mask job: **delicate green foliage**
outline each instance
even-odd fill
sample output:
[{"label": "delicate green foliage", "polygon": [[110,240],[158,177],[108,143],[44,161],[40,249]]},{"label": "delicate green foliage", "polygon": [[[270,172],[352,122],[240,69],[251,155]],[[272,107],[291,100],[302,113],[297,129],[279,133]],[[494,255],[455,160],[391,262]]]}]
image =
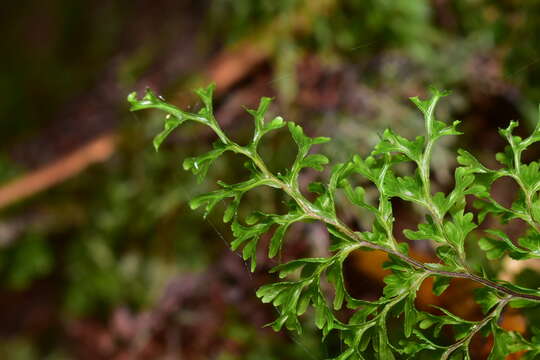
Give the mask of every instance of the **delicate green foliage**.
[{"label": "delicate green foliage", "polygon": [[428,217],[428,223],[422,223],[418,225],[418,231],[413,231],[407,228],[404,232],[404,235],[411,240],[432,240],[437,242],[444,243],[445,241],[444,237],[440,234],[438,230],[431,217]]},{"label": "delicate green foliage", "polygon": [[281,117],[276,117],[268,123],[264,123],[264,117],[272,100],[272,99],[267,97],[263,97],[260,102],[259,106],[257,110],[253,110],[247,109],[247,112],[253,117],[255,124],[255,129],[251,145],[253,148],[253,150],[256,150],[259,142],[262,137],[267,133],[273,130],[276,130],[286,125],[284,121]]},{"label": "delicate green foliage", "polygon": [[499,230],[493,230],[489,229],[485,231],[487,233],[497,238],[498,239],[494,239],[487,237],[480,239],[479,244],[480,248],[486,252],[487,258],[491,260],[500,258],[507,252],[512,258],[516,259],[520,259],[529,257],[529,251],[526,251],[514,245],[514,244],[507,234]]},{"label": "delicate green foliage", "polygon": [[235,214],[242,196],[247,191],[264,184],[268,181],[264,179],[255,177],[237,184],[229,185],[219,181],[219,185],[223,188],[222,189],[198,196],[189,202],[192,209],[196,209],[202,206],[205,208],[205,218],[218,202],[226,198],[234,198],[233,202],[226,212],[224,218],[224,222],[229,222],[234,214]]},{"label": "delicate green foliage", "polygon": [[398,152],[402,153],[407,156],[410,160],[415,161],[419,161],[422,155],[425,140],[424,137],[418,137],[413,141],[408,140],[400,136],[393,133],[391,129],[386,129],[383,134],[382,140],[375,148],[374,154],[384,154],[388,152]]},{"label": "delicate green foliage", "polygon": [[314,145],[328,142],[330,139],[326,137],[311,138],[305,135],[302,128],[299,125],[289,122],[288,125],[289,130],[294,141],[298,147],[298,151],[296,159],[289,174],[284,178],[285,182],[294,187],[297,187],[297,180],[299,173],[303,168],[310,167],[322,172],[325,165],[329,162],[328,158],[320,154],[314,154],[308,155],[310,148]]},{"label": "delicate green foliage", "polygon": [[495,292],[488,288],[480,288],[475,290],[475,300],[480,306],[484,314],[488,313],[492,308],[500,302],[500,298],[495,294]]},{"label": "delicate green foliage", "polygon": [[494,320],[490,322],[492,332],[494,336],[494,346],[488,360],[506,359],[508,355],[525,350],[533,350],[530,352],[538,354],[539,349],[538,342],[534,343],[530,343],[523,338],[519,333],[512,331],[507,331],[498,326]]},{"label": "delicate green foliage", "polygon": [[[203,180],[206,175],[208,170],[214,161],[219,157],[225,152],[229,150],[232,150],[231,146],[224,144],[220,142],[216,142],[213,149],[207,153],[197,157],[186,158],[183,163],[184,170],[189,170],[195,175],[196,175],[199,182]],[[163,140],[160,138],[159,143]],[[160,146],[157,144],[156,149]],[[156,140],[154,140],[154,144],[156,144]]]},{"label": "delicate green foliage", "polygon": [[449,277],[436,276],[434,281],[432,290],[435,295],[439,296],[449,287],[451,282],[451,278]]},{"label": "delicate green foliage", "polygon": [[[415,358],[422,352],[434,352],[442,359],[470,359],[469,344],[475,333],[494,334],[495,342],[489,359],[503,359],[508,354],[523,350],[528,351],[525,358],[532,359],[540,353],[540,335],[536,331],[530,341],[516,333],[503,330],[498,324],[502,312],[508,303],[514,307],[536,306],[540,300],[540,291],[486,278],[483,268],[477,275],[468,265],[466,255],[467,244],[473,232],[480,234],[478,244],[490,261],[507,255],[515,259],[540,258],[540,166],[538,162],[522,164],[521,155],[531,144],[540,141],[540,124],[526,140],[512,134],[518,123],[514,122],[499,132],[509,143],[504,153],[497,154],[497,160],[505,167],[495,170],[487,168],[465,150],[458,151],[454,188],[447,194],[440,192],[432,194],[430,177],[432,152],[435,142],[443,136],[459,135],[458,120],[449,125],[436,119],[435,110],[437,102],[449,93],[433,89],[430,99],[410,98],[425,117],[426,133],[411,141],[387,129],[373,152],[364,158],[356,154],[348,161],[333,166],[327,183],[313,181],[307,189],[316,195],[313,201],[307,200],[300,190],[298,178],[302,169],[324,170],[329,161],[323,154],[311,153],[313,146],[330,140],[325,137],[308,138],[300,126],[289,122],[287,126],[298,151],[291,168],[276,176],[270,172],[257,151],[261,137],[286,125],[281,117],[265,121],[272,100],[264,97],[256,110],[246,110],[254,119],[254,135],[246,146],[239,145],[227,137],[213,116],[212,103],[213,85],[197,91],[204,106],[196,113],[185,112],[165,102],[150,91],[139,101],[134,93],[128,97],[133,110],[153,108],[167,112],[163,131],[153,140],[156,150],[171,132],[185,121],[192,120],[209,126],[219,138],[208,153],[184,160],[184,167],[202,180],[215,160],[228,151],[245,156],[249,179],[236,184],[218,183],[220,189],[195,197],[190,204],[193,209],[203,207],[205,217],[220,201],[229,201],[223,217],[223,222],[231,222],[233,251],[242,248],[242,258],[251,260],[251,271],[255,270],[260,238],[273,231],[269,242],[268,257],[273,258],[281,251],[288,228],[298,221],[321,221],[334,239],[328,257],[297,259],[274,267],[270,272],[288,280],[263,286],[256,293],[263,303],[272,303],[279,313],[277,319],[269,325],[276,330],[285,328],[301,333],[300,316],[312,308],[315,324],[325,336],[332,331],[338,331],[346,347],[335,359],[366,359],[365,355],[374,352],[377,359]],[[343,274],[343,264],[351,252],[359,248],[383,250],[389,254],[390,261],[384,265],[392,272],[384,280],[383,296],[376,301],[357,300],[348,293]],[[414,304],[419,286],[429,277],[434,277],[433,293],[440,296],[448,287],[452,278],[469,278],[483,286],[476,291],[475,299],[486,316],[480,321],[467,321],[440,307],[437,314],[419,311]],[[405,229],[404,234],[409,240],[429,240],[435,242],[439,264],[424,264],[410,257],[407,244],[397,242],[394,236],[392,198],[399,198],[425,209],[425,220],[414,229]],[[288,210],[285,214],[269,214],[256,211],[242,220],[237,211],[245,192],[265,185],[282,190],[290,199]],[[352,205],[367,210],[375,216],[371,228],[359,233],[352,230],[336,216],[336,194],[341,191]],[[489,229],[479,232],[478,227],[488,215],[498,217],[503,223],[520,218],[530,226],[528,232],[515,242],[502,230]],[[491,184],[500,177],[511,177],[520,187],[519,195],[508,209],[490,196]],[[378,200],[367,199],[365,187],[353,183],[350,176],[358,174],[377,187]],[[403,334],[388,337],[388,319],[398,317],[403,321]],[[415,170],[411,175],[398,175],[394,165],[403,162],[413,163]],[[444,326],[452,328],[454,343],[447,346],[440,338]],[[467,206],[466,196],[475,197],[476,216]],[[335,316],[344,306],[354,312],[349,317]]]},{"label": "delicate green foliage", "polygon": [[478,226],[473,222],[473,213],[468,213],[464,214],[463,210],[460,210],[452,215],[452,221],[448,221],[444,223],[444,230],[448,243],[449,243],[457,248],[462,252],[463,251],[464,243],[466,236],[473,230]]}]

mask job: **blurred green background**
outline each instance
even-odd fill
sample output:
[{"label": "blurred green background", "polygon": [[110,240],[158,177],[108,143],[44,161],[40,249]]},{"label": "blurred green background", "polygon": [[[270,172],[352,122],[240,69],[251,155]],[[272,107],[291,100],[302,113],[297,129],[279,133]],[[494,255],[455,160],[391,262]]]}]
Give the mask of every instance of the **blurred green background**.
[{"label": "blurred green background", "polygon": [[[234,139],[247,139],[251,126],[242,105],[254,107],[261,96],[276,97],[271,112],[302,124],[308,134],[330,136],[335,140],[322,150],[337,162],[354,153],[366,154],[386,126],[408,136],[417,136],[424,124],[406,97],[426,95],[429,84],[453,90],[453,94],[440,105],[439,116],[445,120],[461,119],[466,135],[437,149],[434,181],[441,190],[451,187],[454,149],[459,146],[469,148],[488,164],[493,164],[493,154],[504,146],[495,131],[512,119],[522,120],[524,134],[536,122],[540,90],[540,2],[533,0],[303,0],[211,0],[23,1],[3,3],[0,18],[2,65],[0,92],[0,359],[323,359],[334,354],[340,340],[331,336],[322,344],[308,317],[303,337],[288,333],[276,334],[262,326],[273,319],[273,309],[259,303],[254,294],[258,286],[271,280],[265,271],[277,262],[268,260],[251,276],[241,258],[228,250],[229,230],[222,225],[219,211],[205,220],[185,204],[194,195],[212,189],[216,180],[234,181],[244,177],[241,163],[233,155],[211,169],[211,181],[199,184],[180,167],[182,159],[207,149],[214,139],[205,129],[190,125],[169,139],[161,152],[156,155],[150,141],[162,126],[163,116],[154,112],[130,114],[124,97],[130,92],[150,87],[178,106],[198,107],[192,89],[210,82],[217,82],[216,115]],[[329,238],[323,229],[313,224],[292,229],[283,259],[324,252]],[[376,296],[382,285],[379,277],[358,260],[348,264],[350,292],[368,298]],[[263,154],[274,170],[287,167],[293,147],[285,131],[264,143]],[[249,208],[279,209],[283,198],[270,191],[249,195]],[[510,274],[513,280],[529,286],[539,286],[539,273],[531,269]],[[345,220],[363,227],[368,221],[342,209]],[[400,228],[413,226],[415,218],[404,215]],[[488,263],[493,272],[505,272],[504,264]],[[529,322],[540,317],[533,309],[524,319]],[[425,245],[415,250],[429,256],[431,249]],[[484,355],[481,344],[475,352],[478,359]],[[305,173],[305,182],[317,174]],[[472,261],[487,261],[479,255]],[[500,197],[509,196],[502,187]]]}]

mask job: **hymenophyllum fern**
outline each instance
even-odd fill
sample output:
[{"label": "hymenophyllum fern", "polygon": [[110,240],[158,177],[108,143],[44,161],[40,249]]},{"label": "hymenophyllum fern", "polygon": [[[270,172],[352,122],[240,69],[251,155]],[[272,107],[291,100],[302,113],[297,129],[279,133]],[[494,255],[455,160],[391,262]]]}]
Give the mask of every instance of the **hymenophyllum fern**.
[{"label": "hymenophyllum fern", "polygon": [[[355,154],[349,161],[333,165],[327,184],[318,182],[310,185],[308,189],[316,194],[316,199],[310,202],[299,190],[298,176],[304,167],[321,171],[330,161],[325,155],[310,152],[311,146],[328,142],[328,137],[307,137],[300,126],[277,117],[269,121],[264,118],[272,99],[262,98],[257,110],[247,110],[254,120],[254,132],[249,144],[241,145],[231,140],[223,131],[213,114],[212,100],[214,85],[196,91],[204,106],[197,113],[187,112],[169,104],[149,90],[141,100],[135,93],[128,96],[132,111],[157,108],[167,113],[163,131],[153,139],[156,150],[172,131],[186,121],[194,121],[210,127],[218,137],[212,149],[203,155],[185,160],[182,166],[202,180],[214,161],[227,151],[245,156],[250,179],[236,184],[218,183],[219,189],[191,200],[192,209],[203,207],[206,215],[222,200],[228,201],[222,221],[230,222],[234,239],[231,244],[233,251],[242,248],[243,259],[250,260],[252,272],[256,266],[256,250],[262,234],[272,232],[268,253],[270,259],[279,253],[288,228],[295,222],[321,221],[333,237],[329,257],[298,259],[275,267],[270,271],[285,279],[293,272],[301,274],[289,280],[263,286],[256,293],[264,303],[272,303],[280,314],[271,325],[276,331],[285,328],[302,332],[299,317],[310,308],[314,309],[316,325],[325,336],[332,331],[338,331],[344,343],[344,351],[337,360],[374,358],[388,360],[399,358],[417,358],[420,352],[433,352],[442,359],[470,359],[469,346],[474,334],[494,335],[494,344],[489,359],[503,359],[510,353],[526,350],[525,360],[540,357],[540,332],[532,327],[530,339],[499,327],[501,315],[506,307],[537,306],[540,302],[540,291],[489,278],[484,272],[474,272],[466,261],[465,242],[469,235],[489,214],[497,216],[504,222],[521,218],[529,227],[527,233],[514,242],[501,230],[486,230],[478,244],[489,260],[509,256],[515,259],[540,258],[540,182],[539,163],[522,164],[521,155],[531,144],[540,141],[540,125],[525,139],[511,134],[518,124],[514,122],[499,132],[509,141],[505,152],[497,155],[497,159],[504,167],[496,170],[488,169],[466,150],[459,150],[457,160],[460,165],[455,171],[455,187],[450,193],[433,193],[430,187],[430,170],[433,146],[441,137],[459,135],[458,121],[449,124],[436,120],[434,112],[437,102],[448,93],[433,89],[429,99],[410,98],[425,117],[425,134],[410,141],[387,129],[372,152],[365,158]],[[476,300],[486,315],[481,321],[467,321],[441,308],[438,316],[415,308],[415,297],[420,286],[429,276],[434,278],[433,292],[438,295],[444,292],[453,278],[466,278],[483,285],[476,293]],[[386,285],[381,298],[376,301],[366,301],[353,298],[344,285],[343,264],[351,252],[358,249],[376,249],[388,252],[390,260],[386,265],[393,273],[384,279]],[[393,228],[395,222],[391,200],[394,196],[426,209],[425,221],[415,230],[405,230],[404,235],[411,240],[427,239],[435,243],[439,263],[423,263],[411,257],[406,243],[396,241]],[[259,141],[268,133],[286,125],[298,149],[293,165],[283,173],[273,174],[258,153]],[[255,211],[244,220],[238,218],[237,212],[244,193],[260,186],[268,186],[284,192],[291,198],[286,214],[272,214]],[[375,216],[371,229],[364,232],[354,231],[336,216],[335,200],[337,191],[342,191],[351,205],[366,209]],[[519,186],[519,196],[508,209],[490,195],[491,184],[500,177],[511,177]],[[378,200],[376,205],[365,199],[365,189],[352,183],[350,177],[355,174],[364,177],[378,189]],[[395,164],[409,161],[416,169],[411,176],[398,176],[394,170]],[[387,327],[388,319],[397,317],[402,319],[403,329],[389,338]],[[454,340],[450,346],[440,340],[441,328],[452,327]],[[354,314],[345,321],[338,319],[336,312],[344,307],[353,310]],[[466,195],[474,196],[477,216],[466,210]],[[330,294],[322,289],[321,280],[332,283],[334,291]]]}]

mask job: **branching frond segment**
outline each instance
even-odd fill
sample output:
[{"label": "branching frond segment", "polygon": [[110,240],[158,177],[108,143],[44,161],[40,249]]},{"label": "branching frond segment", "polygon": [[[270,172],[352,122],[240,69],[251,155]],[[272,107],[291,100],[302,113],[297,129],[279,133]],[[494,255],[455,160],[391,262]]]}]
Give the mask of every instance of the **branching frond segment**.
[{"label": "branching frond segment", "polygon": [[[262,286],[257,293],[263,302],[274,304],[279,315],[271,325],[276,331],[284,327],[301,333],[302,327],[298,318],[310,308],[314,311],[315,323],[325,336],[332,331],[339,331],[346,347],[336,359],[364,359],[366,354],[375,351],[377,359],[416,358],[421,351],[437,352],[442,359],[470,359],[469,344],[475,333],[494,334],[495,343],[489,359],[502,359],[508,354],[519,351],[528,351],[525,358],[531,359],[540,354],[539,333],[529,340],[516,333],[503,330],[498,323],[505,306],[536,306],[540,301],[540,291],[521,287],[488,278],[471,270],[466,261],[465,244],[469,236],[489,214],[500,217],[503,222],[518,218],[530,225],[530,230],[515,244],[503,231],[488,230],[478,243],[489,259],[499,258],[507,254],[515,259],[540,258],[540,165],[536,162],[522,164],[521,155],[531,144],[540,141],[540,124],[526,140],[512,134],[517,123],[513,122],[501,132],[510,145],[497,158],[504,167],[498,170],[490,170],[465,150],[459,150],[454,189],[448,193],[432,193],[430,185],[431,156],[434,145],[441,137],[459,135],[458,120],[449,125],[436,119],[435,109],[438,101],[449,93],[433,89],[430,99],[411,98],[425,118],[426,132],[412,141],[389,130],[385,131],[380,142],[366,158],[356,155],[346,162],[334,165],[327,185],[316,181],[308,189],[318,195],[314,201],[308,201],[299,189],[298,178],[304,167],[322,171],[329,161],[324,155],[311,152],[312,146],[330,141],[325,137],[308,137],[300,126],[277,117],[267,122],[265,118],[272,99],[263,97],[257,109],[246,111],[253,117],[255,130],[250,142],[244,146],[230,140],[214,118],[212,104],[213,85],[196,91],[204,106],[196,113],[187,112],[167,103],[149,90],[141,100],[134,92],[128,98],[132,110],[157,109],[167,113],[163,131],[154,138],[154,145],[157,150],[168,135],[185,121],[194,121],[206,125],[214,131],[218,138],[212,149],[204,155],[184,160],[184,169],[191,171],[200,180],[204,178],[214,161],[227,151],[245,156],[250,179],[236,184],[218,183],[218,189],[191,200],[192,209],[203,207],[205,216],[221,201],[229,201],[223,217],[223,222],[230,222],[234,240],[230,243],[233,250],[241,249],[243,258],[251,260],[251,270],[255,271],[258,242],[263,234],[273,231],[267,255],[272,258],[280,252],[288,228],[296,222],[319,221],[324,224],[333,238],[329,257],[297,259],[271,269],[282,279],[293,273],[299,274],[291,279]],[[441,316],[417,310],[414,299],[420,286],[427,277],[435,277],[433,292],[439,296],[449,285],[451,278],[467,278],[484,286],[476,294],[476,300],[486,314],[482,320],[475,322],[465,320],[441,308]],[[343,262],[356,249],[374,249],[388,252],[390,260],[386,265],[392,272],[385,280],[384,294],[380,299],[372,302],[355,299],[347,291],[343,275]],[[440,263],[422,263],[410,256],[407,243],[398,243],[394,237],[394,216],[391,200],[394,196],[425,208],[425,220],[415,229],[405,230],[404,235],[411,240],[427,239],[434,242]],[[286,125],[298,150],[295,160],[290,169],[280,175],[270,172],[257,150],[261,137]],[[269,214],[256,211],[243,220],[238,217],[238,209],[245,192],[265,185],[281,190],[292,199],[287,214]],[[336,216],[336,194],[342,191],[351,204],[370,211],[375,219],[369,231],[355,232]],[[503,175],[514,179],[521,189],[520,195],[509,209],[491,198],[490,190],[492,183]],[[377,204],[370,203],[365,197],[365,188],[352,183],[350,179],[353,174],[361,175],[376,187],[379,194]],[[388,337],[387,324],[389,317],[402,317],[404,325],[400,336]],[[453,328],[455,344],[445,346],[439,342],[441,330],[445,325]],[[408,161],[416,167],[412,175],[400,176],[394,170],[395,164]],[[477,217],[466,208],[465,196],[476,196],[475,205],[479,212]],[[335,313],[345,306],[355,312],[347,321],[339,320]],[[332,283],[334,290],[331,295],[323,290],[322,281]]]}]

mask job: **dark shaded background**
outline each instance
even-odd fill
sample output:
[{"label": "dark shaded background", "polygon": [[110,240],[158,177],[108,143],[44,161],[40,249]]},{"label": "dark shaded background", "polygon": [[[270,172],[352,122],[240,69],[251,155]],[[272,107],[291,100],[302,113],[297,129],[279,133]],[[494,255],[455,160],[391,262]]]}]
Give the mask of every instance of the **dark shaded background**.
[{"label": "dark shaded background", "polygon": [[[151,138],[161,128],[162,116],[155,113],[129,114],[125,98],[129,92],[150,87],[178,106],[198,107],[191,90],[211,82],[217,83],[216,112],[221,125],[237,140],[247,139],[251,126],[242,106],[254,107],[261,96],[276,97],[271,112],[302,124],[308,134],[330,136],[335,140],[323,149],[336,162],[354,153],[367,153],[384,127],[390,127],[407,136],[417,136],[424,124],[406,97],[425,96],[431,83],[455,92],[440,105],[439,116],[446,121],[460,118],[465,135],[436,149],[435,183],[440,190],[451,188],[455,148],[463,146],[494,167],[493,154],[505,145],[495,131],[512,119],[522,120],[521,133],[526,134],[536,121],[540,90],[540,5],[539,1],[435,0],[318,0],[80,1],[52,0],[3,3],[0,18],[2,66],[0,93],[0,359],[322,359],[333,354],[340,341],[331,337],[323,344],[307,315],[305,335],[275,334],[262,326],[273,319],[273,309],[260,304],[254,294],[258,286],[271,280],[265,271],[277,262],[260,259],[261,269],[251,276],[241,258],[228,250],[229,230],[221,224],[219,212],[205,220],[185,204],[190,197],[211,189],[216,179],[231,181],[243,177],[242,166],[233,155],[211,169],[211,181],[199,184],[179,167],[182,159],[207,149],[214,139],[205,129],[190,125],[172,137],[158,155],[151,149]],[[356,297],[375,298],[381,290],[383,254],[355,254],[347,263],[348,288]],[[328,236],[322,228],[312,224],[292,228],[282,259],[325,253]],[[446,298],[435,298],[427,291],[419,295],[419,307],[435,304],[448,306],[456,314],[472,319],[480,315],[471,295],[473,284],[458,283]],[[512,263],[489,263],[472,243],[471,261],[481,262],[504,278],[529,286],[539,286],[538,263],[525,270]],[[284,132],[263,143],[263,153],[273,169],[287,167],[293,147]],[[249,208],[280,209],[282,197],[270,191],[249,195]],[[508,313],[503,326],[521,331],[540,317],[534,309],[529,313]],[[398,229],[411,228],[420,218],[398,201]],[[360,228],[370,222],[343,208],[344,219]],[[479,338],[473,349],[478,360],[489,350],[490,340]],[[512,198],[512,187],[507,183],[493,189],[500,200]],[[428,260],[433,254],[429,244],[414,244],[417,255]],[[535,148],[527,153],[529,160],[539,157]],[[305,183],[319,174],[303,173]],[[519,223],[508,230],[520,232]]]}]

